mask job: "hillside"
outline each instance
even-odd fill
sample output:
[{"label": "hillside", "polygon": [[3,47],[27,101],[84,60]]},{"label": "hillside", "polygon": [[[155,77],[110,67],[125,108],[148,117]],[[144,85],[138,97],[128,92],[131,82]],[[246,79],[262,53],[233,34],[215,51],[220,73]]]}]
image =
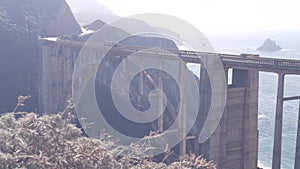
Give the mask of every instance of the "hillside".
[{"label": "hillside", "polygon": [[76,19],[79,23],[83,25],[88,24],[92,22],[97,19],[100,19],[105,22],[108,23],[112,22],[112,21],[117,19],[120,18],[110,10],[96,0],[85,0],[83,4],[82,1],[83,0],[66,0],[66,1],[70,7]]}]

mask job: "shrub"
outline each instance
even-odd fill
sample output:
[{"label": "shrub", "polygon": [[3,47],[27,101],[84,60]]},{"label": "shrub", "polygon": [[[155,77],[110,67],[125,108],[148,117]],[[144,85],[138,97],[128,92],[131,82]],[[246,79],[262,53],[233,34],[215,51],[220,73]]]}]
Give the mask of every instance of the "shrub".
[{"label": "shrub", "polygon": [[[197,157],[194,155],[187,155],[178,159],[178,161],[168,165],[151,161],[151,158],[144,158],[143,153],[152,148],[143,142],[127,146],[120,146],[115,143],[110,135],[102,133],[98,139],[85,137],[82,132],[82,130],[72,123],[74,116],[70,113],[64,118],[64,113],[60,113],[56,114],[39,116],[34,113],[18,112],[20,113],[8,113],[0,115],[0,168],[26,168],[31,169],[42,168],[58,169],[62,168],[77,169],[92,169],[96,168],[107,169],[113,168],[120,169],[154,169],[158,168],[175,169],[187,168],[208,169],[216,169],[215,165],[211,162],[208,162],[201,157]],[[16,110],[18,106],[23,106],[24,100],[19,99]],[[120,154],[125,154],[126,151],[126,156],[120,156]],[[152,136],[146,136],[147,139]]]}]

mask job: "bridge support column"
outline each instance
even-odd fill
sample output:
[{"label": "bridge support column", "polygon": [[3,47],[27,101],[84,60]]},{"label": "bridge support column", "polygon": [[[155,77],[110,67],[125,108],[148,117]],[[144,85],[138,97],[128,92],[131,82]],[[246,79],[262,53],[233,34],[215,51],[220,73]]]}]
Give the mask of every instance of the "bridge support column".
[{"label": "bridge support column", "polygon": [[276,109],[275,126],[274,141],[273,150],[272,169],[280,169],[281,165],[281,155],[282,137],[282,128],[283,110],[283,104],[284,86],[284,75],[283,73],[279,73],[278,76],[278,81],[277,98]]},{"label": "bridge support column", "polygon": [[300,100],[299,103],[299,108],[298,112],[299,111],[298,118],[298,122],[297,137],[296,149],[295,160],[294,169],[299,169],[300,167]]},{"label": "bridge support column", "polygon": [[180,112],[179,116],[180,120],[180,127],[179,127],[181,131],[180,131],[181,136],[185,136],[183,140],[181,141],[180,146],[180,155],[182,156],[186,154],[187,146],[187,141],[186,137],[187,133],[186,128],[187,123],[186,122],[186,91],[187,93],[186,87],[186,83],[184,75],[184,67],[186,66],[185,63],[179,62],[179,83],[181,91],[180,90],[181,95],[180,100]]},{"label": "bridge support column", "polygon": [[199,144],[199,142],[200,132],[206,119],[210,106],[211,98],[211,86],[208,73],[206,69],[205,69],[203,65],[201,65],[200,68],[200,75],[199,86],[200,100],[200,104],[199,113],[197,119],[198,122],[197,127],[199,130],[196,135],[195,150],[197,152],[196,155],[202,155],[206,158],[209,159],[209,140],[208,140],[204,143]]},{"label": "bridge support column", "polygon": [[[158,85],[160,90],[164,91],[163,86],[163,72],[161,71],[163,67],[163,62],[164,61],[160,60],[160,65],[159,63],[160,69],[158,75],[159,76],[158,81]],[[164,120],[163,115],[164,117],[163,113],[158,119],[158,128],[160,132],[163,132],[164,128]],[[160,102],[159,109],[159,113],[164,111],[164,108],[162,102],[163,104],[163,97],[162,92],[159,96],[159,104]]]}]

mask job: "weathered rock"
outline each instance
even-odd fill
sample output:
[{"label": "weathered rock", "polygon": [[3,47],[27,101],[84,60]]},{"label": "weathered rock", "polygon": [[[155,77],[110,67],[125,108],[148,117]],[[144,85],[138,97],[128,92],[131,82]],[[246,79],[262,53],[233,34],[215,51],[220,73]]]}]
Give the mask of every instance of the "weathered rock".
[{"label": "weathered rock", "polygon": [[67,34],[68,35],[79,35],[77,34],[81,33],[81,29],[79,25],[75,19],[68,5],[65,2],[61,4],[55,18],[46,23],[45,24],[46,35],[49,36],[58,36]]},{"label": "weathered rock", "polygon": [[105,24],[106,26],[106,23],[99,19],[96,20],[92,22],[92,23],[85,26],[83,27],[89,30],[93,30],[94,31],[98,30],[104,26]]},{"label": "weathered rock", "polygon": [[82,1],[83,0],[66,0],[67,4],[68,3],[71,8],[72,12],[73,12],[76,19],[79,23],[83,25],[88,24],[98,19],[99,19],[107,23],[109,23],[119,18],[119,17],[115,15],[112,11],[107,8],[98,1],[96,0],[84,0],[84,4]]},{"label": "weathered rock", "polygon": [[276,42],[270,39],[267,39],[263,44],[263,45],[256,49],[262,51],[267,51],[271,52],[280,50],[282,49],[278,44],[277,46]]}]

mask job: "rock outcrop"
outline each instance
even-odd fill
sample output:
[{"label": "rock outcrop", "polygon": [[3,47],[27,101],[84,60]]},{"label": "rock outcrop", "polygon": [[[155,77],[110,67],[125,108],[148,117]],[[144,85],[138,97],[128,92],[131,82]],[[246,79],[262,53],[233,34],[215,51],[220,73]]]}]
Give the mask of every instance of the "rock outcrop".
[{"label": "rock outcrop", "polygon": [[267,39],[263,44],[263,45],[258,48],[257,49],[257,50],[262,51],[267,51],[272,52],[277,51],[283,49],[278,45],[277,45],[275,41],[270,39]]},{"label": "rock outcrop", "polygon": [[69,5],[70,6],[73,13],[78,22],[82,25],[88,24],[94,21],[95,20],[99,19],[107,23],[109,23],[119,18],[119,17],[110,10],[103,5],[97,0],[84,0],[84,4],[82,0],[66,0],[66,1]]},{"label": "rock outcrop", "polygon": [[80,27],[76,21],[67,3],[63,0],[42,0],[44,1],[36,0],[5,0],[1,2],[0,13],[0,26],[6,30],[10,30],[16,32],[21,32],[27,34],[25,35],[34,33],[40,36],[59,36],[65,34],[77,34],[81,32]]},{"label": "rock outcrop", "polygon": [[91,30],[95,31],[101,29],[105,24],[106,26],[106,23],[99,19],[96,20],[92,22],[92,23],[85,26],[83,27],[89,30]]}]

